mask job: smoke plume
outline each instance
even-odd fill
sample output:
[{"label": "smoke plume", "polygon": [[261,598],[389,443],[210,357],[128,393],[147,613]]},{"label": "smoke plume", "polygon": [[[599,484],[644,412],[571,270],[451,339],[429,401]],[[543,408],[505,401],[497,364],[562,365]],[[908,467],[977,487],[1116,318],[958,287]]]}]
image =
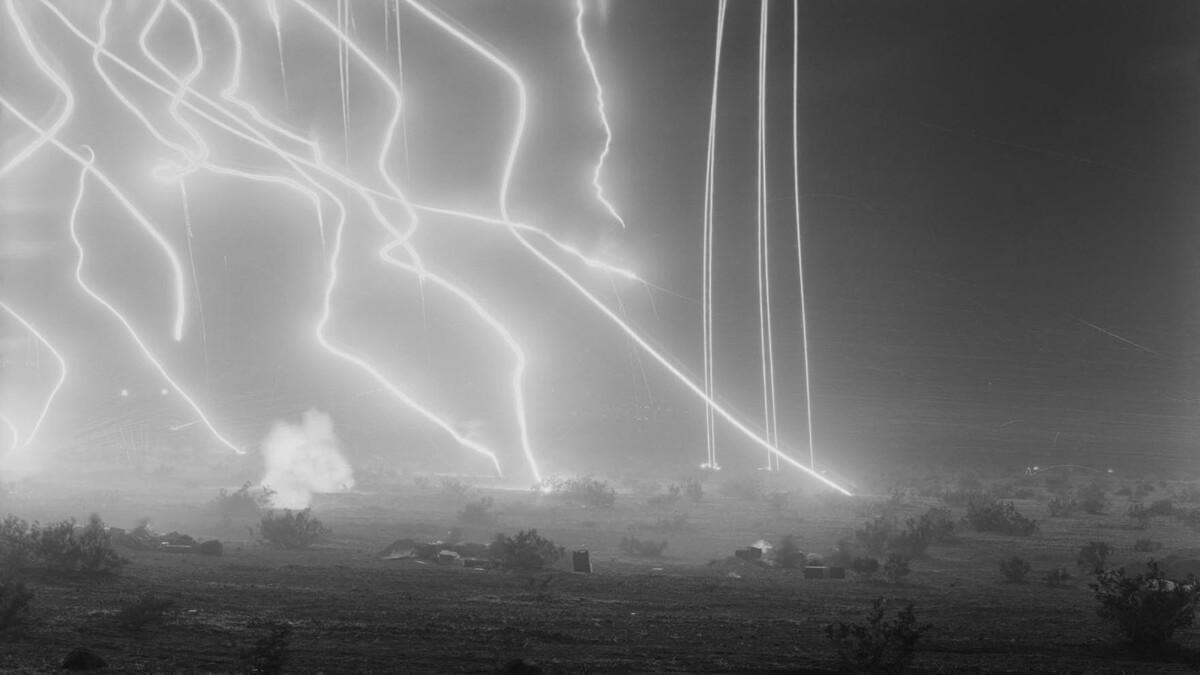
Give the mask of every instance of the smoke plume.
[{"label": "smoke plume", "polygon": [[329,415],[313,410],[305,412],[302,424],[296,425],[283,421],[277,422],[262,443],[265,471],[262,484],[276,491],[272,500],[273,505],[282,508],[299,509],[308,508],[314,493],[336,492],[352,488],[354,484],[352,469],[342,454]]}]

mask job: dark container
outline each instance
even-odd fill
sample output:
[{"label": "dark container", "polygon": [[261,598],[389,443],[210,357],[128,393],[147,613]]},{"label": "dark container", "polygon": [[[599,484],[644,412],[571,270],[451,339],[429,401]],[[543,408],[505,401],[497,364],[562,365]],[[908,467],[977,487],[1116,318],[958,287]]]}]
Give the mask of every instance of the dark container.
[{"label": "dark container", "polygon": [[573,552],[573,571],[581,573],[592,573],[592,567],[590,561],[589,550],[580,549]]},{"label": "dark container", "polygon": [[804,578],[809,579],[822,579],[827,577],[828,568],[821,566],[806,566],[804,569]]}]

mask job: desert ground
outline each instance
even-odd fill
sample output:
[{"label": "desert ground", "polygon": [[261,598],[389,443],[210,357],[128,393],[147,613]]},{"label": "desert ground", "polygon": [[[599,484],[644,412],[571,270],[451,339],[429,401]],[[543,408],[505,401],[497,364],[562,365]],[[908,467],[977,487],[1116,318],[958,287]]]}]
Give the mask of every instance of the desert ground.
[{"label": "desert ground", "polygon": [[[595,477],[616,491],[611,507],[582,506],[558,494],[497,488],[482,480],[376,472],[361,476],[355,491],[316,496],[311,513],[330,530],[308,549],[287,551],[262,541],[254,516],[220,517],[219,471],[203,481],[162,470],[146,474],[94,468],[7,484],[0,512],[45,523],[95,512],[111,527],[131,529],[143,518],[155,533],[174,531],[223,542],[222,556],[116,548],[129,562],[114,575],[31,574],[26,581],[36,594],[22,623],[0,634],[0,672],[56,672],[71,649],[83,645],[106,660],[110,671],[140,673],[247,672],[246,655],[269,625],[290,629],[283,673],[400,673],[517,672],[514,659],[550,673],[713,672],[738,673],[836,672],[842,664],[824,627],[835,622],[861,622],[876,598],[884,598],[888,616],[911,602],[918,620],[931,626],[917,646],[911,671],[937,673],[1116,673],[1189,672],[1200,637],[1194,626],[1177,634],[1182,650],[1138,656],[1114,640],[1075,556],[1088,541],[1104,541],[1114,549],[1107,566],[1141,570],[1148,557],[1177,561],[1200,558],[1198,534],[1176,518],[1154,517],[1140,523],[1127,515],[1131,504],[1195,498],[1196,483],[1069,471],[1041,475],[896,477],[889,489],[850,498],[824,491],[797,475],[705,476],[702,499],[664,496],[675,479]],[[840,540],[855,546],[855,531],[876,514],[904,520],[944,507],[958,520],[966,510],[953,497],[964,492],[995,494],[1038,522],[1039,530],[1028,536],[978,532],[958,521],[953,541],[932,544],[900,581],[847,574],[846,579],[806,579],[802,569],[786,569],[733,555],[761,540],[776,545],[788,534],[802,551],[830,556]],[[564,558],[540,573],[451,563],[415,557],[384,558],[397,540],[479,542],[533,528],[568,551]],[[1050,517],[1048,502],[1099,480],[1108,493],[1102,513]],[[147,593],[173,601],[161,617],[137,629],[119,622],[119,612]],[[621,540],[630,536],[669,543],[660,556],[632,556]],[[1016,554],[1033,567],[1022,582],[1005,581],[998,562]],[[588,549],[594,573],[571,572],[571,550]],[[1071,572],[1066,583],[1051,586],[1042,577],[1060,566]],[[471,502],[487,506],[482,521],[460,515]],[[1133,550],[1139,538],[1162,544],[1154,553]]]}]

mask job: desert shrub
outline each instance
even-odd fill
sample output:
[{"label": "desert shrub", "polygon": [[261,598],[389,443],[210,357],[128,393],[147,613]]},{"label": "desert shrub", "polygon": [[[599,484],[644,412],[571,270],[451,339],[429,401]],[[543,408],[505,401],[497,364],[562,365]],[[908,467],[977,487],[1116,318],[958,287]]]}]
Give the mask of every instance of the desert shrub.
[{"label": "desert shrub", "polygon": [[269,508],[276,492],[268,487],[262,486],[256,490],[252,488],[252,482],[245,482],[237,491],[230,492],[223,488],[210,504],[210,510],[218,516],[222,525],[228,528],[234,521],[254,520],[260,518],[264,510]]},{"label": "desert shrub", "polygon": [[1200,588],[1195,584],[1181,584],[1165,579],[1156,561],[1150,560],[1147,573],[1129,577],[1123,568],[1100,573],[1094,583],[1089,584],[1101,606],[1097,611],[1100,617],[1112,623],[1115,635],[1128,641],[1137,650],[1152,650],[1170,643],[1176,631],[1192,626],[1197,605],[1200,600]]},{"label": "desert shrub", "polygon": [[471,485],[455,478],[449,477],[443,477],[439,483],[439,494],[443,499],[450,500],[460,500],[464,498],[471,489]]},{"label": "desert shrub", "polygon": [[780,541],[778,545],[773,548],[773,558],[780,567],[787,569],[793,569],[804,566],[805,558],[804,552],[800,550],[793,535],[785,535]]},{"label": "desert shrub", "polygon": [[35,593],[26,587],[23,582],[12,579],[0,580],[0,631],[4,631],[19,625],[27,616]]},{"label": "desert shrub", "polygon": [[853,575],[857,578],[865,580],[869,580],[873,578],[875,574],[879,572],[881,566],[878,559],[874,557],[854,557],[851,562],[850,569]]},{"label": "desert shrub", "polygon": [[1177,501],[1184,504],[1195,504],[1200,503],[1200,485],[1190,483],[1177,490],[1171,491],[1172,497]]},{"label": "desert shrub", "polygon": [[906,525],[904,529],[895,533],[887,542],[887,548],[891,551],[898,553],[910,558],[923,558],[927,548],[933,540],[932,529],[933,523],[924,517],[919,519],[911,518],[906,519]]},{"label": "desert shrub", "polygon": [[766,494],[762,499],[772,511],[777,514],[781,513],[788,507],[790,495],[787,491],[781,491],[777,490]]},{"label": "desert shrub", "polygon": [[876,516],[866,521],[863,526],[854,532],[855,539],[869,555],[877,556],[886,551],[889,542],[896,533],[896,525],[894,520],[880,516]]},{"label": "desert shrub", "polygon": [[1141,538],[1134,542],[1133,549],[1136,552],[1154,552],[1162,548],[1163,544],[1161,542],[1146,538]]},{"label": "desert shrub", "polygon": [[1111,546],[1104,542],[1096,541],[1091,541],[1079,550],[1076,560],[1077,567],[1085,574],[1099,574],[1103,572],[1108,558],[1113,550]]},{"label": "desert shrub", "polygon": [[239,657],[243,672],[255,675],[277,675],[282,672],[289,659],[288,651],[292,640],[292,633],[290,625],[280,622],[255,619],[248,623],[248,628],[259,636],[253,644],[240,650]]},{"label": "desert shrub", "polygon": [[681,514],[676,514],[668,518],[659,518],[653,522],[641,522],[631,525],[629,529],[638,530],[648,530],[662,532],[679,532],[687,529],[689,516],[686,512]]},{"label": "desert shrub", "polygon": [[765,484],[763,480],[755,476],[743,476],[728,479],[721,484],[720,491],[723,496],[733,499],[748,501],[760,501],[765,491]]},{"label": "desert shrub", "polygon": [[683,479],[681,486],[685,497],[694,502],[703,501],[705,494],[703,487],[703,482],[700,478],[689,477]]},{"label": "desert shrub", "polygon": [[7,574],[12,574],[29,566],[33,553],[32,543],[29,536],[29,524],[9,514],[0,524],[0,575]]},{"label": "desert shrub", "polygon": [[1079,511],[1079,505],[1075,500],[1068,497],[1059,496],[1050,500],[1047,504],[1047,510],[1050,517],[1070,517]]},{"label": "desert shrub", "polygon": [[268,512],[261,520],[259,528],[263,539],[274,546],[285,549],[305,549],[312,545],[316,540],[330,532],[329,528],[325,527],[321,521],[311,515],[311,509],[306,508],[297,512],[286,508],[281,514],[273,510]]},{"label": "desert shrub", "polygon": [[1070,477],[1066,474],[1058,473],[1045,475],[1043,486],[1047,491],[1053,494],[1065,494],[1070,488]]},{"label": "desert shrub", "polygon": [[159,623],[164,616],[175,604],[174,600],[148,592],[140,595],[137,599],[123,607],[116,614],[115,621],[122,629],[134,632],[139,632],[152,623]]},{"label": "desert shrub", "polygon": [[1015,583],[1022,582],[1032,569],[1029,563],[1018,556],[1014,555],[1013,556],[1000,560],[999,567],[1001,573],[1007,581]]},{"label": "desert shrub", "polygon": [[1148,481],[1142,481],[1134,487],[1131,496],[1135,499],[1143,499],[1154,492],[1154,485]]},{"label": "desert shrub", "polygon": [[585,476],[586,477],[567,479],[548,479],[538,486],[535,486],[535,490],[549,494],[553,496],[585,507],[610,508],[616,503],[616,491],[608,482]]},{"label": "desert shrub", "polygon": [[536,529],[521,531],[514,537],[499,533],[488,550],[494,558],[504,567],[514,569],[539,569],[553,564],[565,554],[565,549],[538,534]]},{"label": "desert shrub", "polygon": [[851,545],[848,540],[842,540],[837,543],[832,551],[824,557],[827,564],[831,566],[845,567],[849,567],[852,563],[854,557]]},{"label": "desert shrub", "polygon": [[920,519],[920,525],[927,535],[931,543],[949,543],[956,540],[955,532],[956,522],[949,509],[940,507],[931,507]]},{"label": "desert shrub", "polygon": [[911,664],[918,644],[931,625],[918,623],[911,603],[897,613],[896,618],[891,621],[884,621],[884,600],[879,598],[874,601],[872,609],[866,616],[866,623],[851,623],[839,622],[825,626],[825,633],[834,644],[843,671],[862,673],[902,672]]},{"label": "desert shrub", "polygon": [[1102,483],[1094,482],[1078,490],[1077,500],[1081,509],[1089,514],[1095,515],[1103,513],[1108,507],[1110,503],[1107,495],[1107,491]]},{"label": "desert shrub", "polygon": [[1120,496],[1129,498],[1133,498],[1133,489],[1127,485],[1123,485],[1114,492],[1114,496]]},{"label": "desert shrub", "polygon": [[1052,570],[1043,576],[1043,581],[1048,585],[1057,587],[1065,585],[1070,582],[1071,576],[1065,567],[1060,566]]},{"label": "desert shrub", "polygon": [[197,545],[196,550],[199,554],[209,556],[221,556],[223,553],[223,544],[218,540],[207,540]]},{"label": "desert shrub", "polygon": [[1168,517],[1174,515],[1176,508],[1174,502],[1168,498],[1154,500],[1146,509],[1150,516],[1164,516]]},{"label": "desert shrub", "polygon": [[44,526],[34,523],[28,530],[29,547],[31,554],[28,566],[55,573],[79,573],[93,575],[115,575],[127,562],[114,549],[108,533],[98,515],[92,513],[86,526],[77,529],[73,518]]},{"label": "desert shrub", "polygon": [[911,568],[909,558],[899,553],[892,552],[886,559],[883,566],[883,573],[885,578],[890,582],[896,584],[902,583],[911,572]]},{"label": "desert shrub", "polygon": [[457,513],[458,520],[466,525],[483,526],[495,525],[499,519],[497,513],[493,510],[494,499],[490,497],[482,497],[481,499],[465,504],[463,509]]},{"label": "desert shrub", "polygon": [[670,484],[667,488],[666,493],[662,494],[654,495],[648,498],[647,503],[653,506],[673,505],[680,499],[683,489],[679,484]]},{"label": "desert shrub", "polygon": [[994,532],[1011,535],[1022,536],[1028,536],[1037,531],[1037,523],[1021,514],[1012,502],[1001,502],[993,500],[973,501],[968,505],[966,519],[977,532]]},{"label": "desert shrub", "polygon": [[623,537],[620,543],[620,550],[628,555],[640,557],[659,557],[668,546],[668,542],[664,540],[659,542],[651,540],[640,540],[635,537]]},{"label": "desert shrub", "polygon": [[1178,522],[1193,529],[1200,530],[1200,507],[1177,507],[1174,512],[1174,519]]},{"label": "desert shrub", "polygon": [[1139,529],[1144,529],[1148,527],[1151,520],[1151,516],[1149,511],[1143,504],[1134,502],[1127,510],[1126,516],[1134,522],[1134,526]]}]

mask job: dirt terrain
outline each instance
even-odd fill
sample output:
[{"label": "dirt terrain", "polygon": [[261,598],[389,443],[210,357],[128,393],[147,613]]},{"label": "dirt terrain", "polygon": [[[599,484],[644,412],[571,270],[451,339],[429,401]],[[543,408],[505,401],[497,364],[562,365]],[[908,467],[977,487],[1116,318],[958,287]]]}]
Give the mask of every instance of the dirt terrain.
[{"label": "dirt terrain", "polygon": [[[446,494],[436,482],[382,481],[361,492],[318,497],[312,511],[333,531],[309,551],[278,550],[256,541],[247,522],[221,523],[209,507],[216,489],[169,481],[126,493],[119,478],[19,485],[0,510],[43,522],[96,510],[110,526],[128,527],[148,516],[154,529],[222,539],[223,556],[121,550],[130,562],[115,579],[35,577],[33,611],[25,625],[0,637],[0,672],[55,672],[70,649],[83,645],[102,655],[116,672],[236,672],[240,653],[262,634],[254,620],[276,621],[292,628],[287,673],[491,672],[517,657],[553,673],[704,672],[834,672],[839,660],[823,626],[836,621],[861,621],[876,597],[886,597],[889,615],[911,601],[919,620],[933,624],[913,663],[916,672],[1061,673],[1193,672],[1186,664],[1136,658],[1114,647],[1086,581],[1075,568],[1075,554],[1088,540],[1106,541],[1116,549],[1110,564],[1138,567],[1150,556],[1195,555],[1196,533],[1173,521],[1157,518],[1140,530],[1125,516],[1129,499],[1116,496],[1104,514],[1049,519],[1041,487],[1035,499],[1016,499],[1019,510],[1041,522],[1040,532],[1028,538],[978,533],[960,524],[957,542],[934,545],[902,584],[856,579],[805,579],[800,571],[772,568],[732,557],[735,549],[792,533],[803,550],[825,553],[859,527],[872,510],[886,508],[902,518],[941,503],[912,489],[887,505],[883,497],[843,497],[793,490],[784,508],[722,494],[714,478],[702,500],[653,505],[644,490],[621,489],[612,508],[586,508],[532,493],[477,486],[462,495]],[[488,543],[494,534],[532,528],[570,550],[588,548],[595,573],[571,573],[569,557],[550,571],[531,573],[442,565],[414,558],[382,559],[381,552],[397,539],[437,540],[454,529],[464,540]],[[164,619],[138,632],[115,622],[116,612],[146,591],[175,600]],[[457,516],[465,502],[492,496],[500,522],[482,526],[464,525]],[[661,558],[633,558],[620,551],[620,539],[631,534],[670,542]],[[997,568],[1000,558],[1017,554],[1034,566],[1026,583],[1005,583]],[[1075,577],[1064,587],[1048,586],[1040,577],[1057,566],[1066,566]],[[1164,548],[1153,554],[1133,552],[1135,539],[1161,540]],[[686,513],[683,530],[655,531],[656,523]],[[1181,636],[1186,647],[1200,648],[1200,634],[1192,627]]]}]

